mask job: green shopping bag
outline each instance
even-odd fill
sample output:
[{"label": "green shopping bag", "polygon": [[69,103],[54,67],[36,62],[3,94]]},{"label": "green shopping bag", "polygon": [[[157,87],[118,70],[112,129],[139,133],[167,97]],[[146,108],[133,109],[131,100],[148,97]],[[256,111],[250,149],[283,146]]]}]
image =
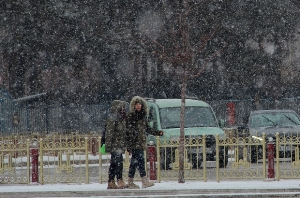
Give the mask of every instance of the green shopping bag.
[{"label": "green shopping bag", "polygon": [[105,144],[103,144],[101,148],[99,150],[101,154],[106,154]]}]

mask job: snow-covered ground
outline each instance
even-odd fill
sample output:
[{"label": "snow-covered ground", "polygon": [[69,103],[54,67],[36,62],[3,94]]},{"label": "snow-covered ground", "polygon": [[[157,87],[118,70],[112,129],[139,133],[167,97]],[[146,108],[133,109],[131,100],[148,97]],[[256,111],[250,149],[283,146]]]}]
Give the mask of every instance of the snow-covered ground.
[{"label": "snow-covered ground", "polygon": [[[298,188],[300,193],[300,179],[295,180],[287,180],[273,181],[269,180],[261,181],[257,180],[237,181],[208,182],[198,181],[187,181],[184,183],[179,183],[176,181],[162,181],[161,183],[157,183],[152,187],[146,189],[157,190],[168,190],[191,189],[293,189]],[[98,183],[94,183],[90,184],[52,184],[40,185],[36,184],[28,185],[0,185],[0,192],[32,192],[55,191],[98,191],[107,190],[107,183],[100,184]],[[141,186],[141,181],[134,182]],[[139,190],[144,190],[143,188]]]},{"label": "snow-covered ground", "polygon": [[[191,192],[200,191],[212,196],[216,192],[220,193],[220,192],[224,191],[223,195],[227,193],[228,195],[232,194],[237,195],[237,194],[245,196],[246,195],[265,194],[267,198],[268,195],[276,193],[278,195],[282,194],[294,196],[295,195],[300,196],[300,177],[299,179],[279,180],[281,181],[269,180],[245,180],[233,181],[231,180],[218,182],[214,181],[205,182],[203,181],[191,181],[189,180],[184,183],[179,183],[176,181],[161,181],[160,183],[156,183],[153,187],[145,189],[133,190],[137,192],[140,191],[145,192],[149,190],[152,191],[168,191],[173,193],[173,194],[178,192],[181,196],[188,196],[186,190],[191,190]],[[15,184],[11,185],[0,184],[0,195],[10,193],[14,194],[31,193],[29,192],[36,193],[46,192],[49,194],[53,193],[53,197],[58,197],[56,193],[67,194],[67,195],[71,192],[80,192],[89,195],[85,197],[102,197],[100,196],[92,196],[87,192],[97,192],[106,194],[104,197],[116,197],[116,194],[109,196],[107,196],[107,192],[116,190],[107,190],[107,184],[106,182],[102,184],[97,183],[85,184],[48,184],[42,185],[38,184],[22,185]],[[77,155],[72,156],[78,160],[83,160],[85,156]],[[97,160],[100,156],[89,156],[89,159]],[[158,196],[144,194],[143,197],[160,197]],[[122,191],[126,191],[128,189],[117,190],[121,195],[117,196],[122,197]],[[107,159],[110,155],[103,155],[101,159]],[[55,159],[49,158],[44,160],[50,161]],[[137,181],[136,183],[141,186],[141,182]],[[166,195],[166,197],[172,197],[172,195]],[[63,160],[65,160],[65,156],[63,156]],[[217,193],[215,197],[219,197]],[[230,161],[235,160],[230,158]],[[135,196],[140,197],[140,194]],[[24,158],[23,161],[28,160]],[[228,153],[231,155],[234,153]],[[99,164],[93,164],[97,166]]]}]

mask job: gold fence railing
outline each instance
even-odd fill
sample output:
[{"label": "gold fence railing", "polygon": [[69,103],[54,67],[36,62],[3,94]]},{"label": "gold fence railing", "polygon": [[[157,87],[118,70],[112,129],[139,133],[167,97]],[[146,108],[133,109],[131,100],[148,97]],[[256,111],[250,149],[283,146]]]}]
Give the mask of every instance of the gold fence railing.
[{"label": "gold fence railing", "polygon": [[[81,135],[64,135],[52,134],[44,137],[33,136],[26,139],[20,136],[0,137],[0,183],[7,184],[29,184],[33,182],[32,166],[32,158],[31,153],[32,149],[38,149],[38,183],[44,184],[67,183],[102,183],[107,181],[108,177],[108,170],[110,162],[110,154],[102,155],[99,151],[101,137],[97,137],[93,134]],[[188,180],[217,181],[230,180],[248,180],[255,179],[263,180],[268,178],[268,156],[266,142],[267,136],[265,133],[261,138],[247,137],[222,137],[212,135],[198,136],[185,136],[183,156],[184,178]],[[300,139],[298,135],[289,136],[288,134],[283,136],[277,133],[274,143],[275,149],[274,157],[275,179],[290,179],[299,178],[300,174]],[[178,180],[179,168],[179,143],[178,139],[164,140],[156,136],[156,180],[159,182],[165,180]],[[124,160],[123,165],[123,179],[127,180],[131,155],[126,151],[123,156]],[[145,152],[145,162],[147,169],[147,173],[149,176],[149,163],[147,160],[147,152]],[[138,170],[135,175],[135,180],[140,180]],[[215,141],[214,145],[209,141]]]},{"label": "gold fence railing", "polygon": [[[286,133],[279,135],[279,133],[276,133],[276,141],[275,145],[276,149],[275,158],[275,163],[276,169],[275,167],[276,178],[277,180],[282,179],[298,179],[300,176],[300,154],[299,150],[300,146],[300,134],[294,135],[288,135],[288,133]],[[281,159],[286,159],[284,160],[279,160]]]},{"label": "gold fence railing", "polygon": [[16,183],[25,184],[29,183],[30,178],[29,171],[25,171],[30,169],[30,164],[28,160],[30,155],[29,152],[29,148],[30,142],[29,140],[23,141],[19,141],[19,142],[14,139],[1,139],[0,154],[0,183],[14,184]]},{"label": "gold fence railing", "polygon": [[[230,148],[228,151],[228,164],[226,168],[220,169],[218,171],[217,181],[223,180],[234,179],[266,179],[266,144],[263,142],[253,138],[249,137],[244,138],[240,137],[231,137],[233,138],[219,139],[217,142],[217,147],[222,146]],[[262,158],[258,160],[257,148],[261,148],[262,152]],[[265,135],[263,135],[261,139],[265,139]]]},{"label": "gold fence railing", "polygon": [[[210,180],[216,180],[216,181],[232,179],[264,179],[266,174],[265,155],[265,151],[262,160],[251,163],[251,157],[254,157],[258,155],[251,153],[251,148],[255,148],[261,146],[264,151],[265,149],[265,144],[257,140],[253,140],[251,137],[243,138],[226,138],[220,139],[218,135],[213,137],[205,136],[190,137],[185,139],[184,152],[184,177],[188,180],[201,180],[205,181]],[[179,141],[160,141],[158,136],[157,143],[157,152],[160,156],[157,162],[161,166],[158,169],[159,180],[174,180],[178,179],[179,155],[178,151],[179,145]],[[208,137],[216,141],[215,146],[209,145]],[[170,164],[170,168],[166,164],[166,162]],[[169,161],[166,156],[169,156]]]},{"label": "gold fence railing", "polygon": [[38,182],[42,184],[47,183],[90,183],[90,178],[94,178],[94,182],[98,182],[101,169],[99,169],[100,159],[98,155],[100,138],[95,137],[69,136],[52,135],[52,136],[36,139],[36,138],[24,140],[23,138],[17,139],[15,136],[11,138],[2,138],[0,141],[0,183],[5,183],[9,184],[18,183],[24,183],[29,184],[33,182],[32,175],[33,169],[31,152],[33,148],[38,150]]},{"label": "gold fence railing", "polygon": [[84,140],[80,139],[74,139],[76,140],[68,139],[64,139],[57,141],[49,141],[41,139],[38,142],[39,146],[39,155],[41,156],[39,159],[40,169],[39,182],[43,184],[46,183],[89,183],[89,178],[88,174],[89,170],[89,164],[88,139],[87,136]]}]

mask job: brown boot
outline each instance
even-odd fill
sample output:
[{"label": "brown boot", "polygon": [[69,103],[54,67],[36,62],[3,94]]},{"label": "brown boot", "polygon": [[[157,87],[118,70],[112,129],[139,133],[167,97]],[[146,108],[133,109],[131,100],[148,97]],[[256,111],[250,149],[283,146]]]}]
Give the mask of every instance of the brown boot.
[{"label": "brown boot", "polygon": [[155,185],[154,184],[154,183],[149,181],[146,177],[145,175],[143,178],[142,176],[142,188],[147,188]]},{"label": "brown boot", "polygon": [[120,179],[118,179],[117,184],[120,189],[127,188],[128,188],[128,185],[124,182],[122,178]]},{"label": "brown boot", "polygon": [[133,183],[133,178],[128,178],[128,188],[131,189],[138,189],[141,188],[137,185]]},{"label": "brown boot", "polygon": [[107,190],[108,189],[118,189],[120,188],[116,185],[114,180],[110,181],[112,182],[108,182]]}]

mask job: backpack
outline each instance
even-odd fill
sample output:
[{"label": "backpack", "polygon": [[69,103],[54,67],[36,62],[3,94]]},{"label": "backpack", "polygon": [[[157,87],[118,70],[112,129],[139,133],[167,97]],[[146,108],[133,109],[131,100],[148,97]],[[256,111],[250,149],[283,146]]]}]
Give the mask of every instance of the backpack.
[{"label": "backpack", "polygon": [[[101,146],[102,148],[103,144],[105,144],[105,140],[106,128],[106,123],[103,131],[102,130],[101,142]],[[116,121],[115,120],[114,125],[116,125]]]}]

